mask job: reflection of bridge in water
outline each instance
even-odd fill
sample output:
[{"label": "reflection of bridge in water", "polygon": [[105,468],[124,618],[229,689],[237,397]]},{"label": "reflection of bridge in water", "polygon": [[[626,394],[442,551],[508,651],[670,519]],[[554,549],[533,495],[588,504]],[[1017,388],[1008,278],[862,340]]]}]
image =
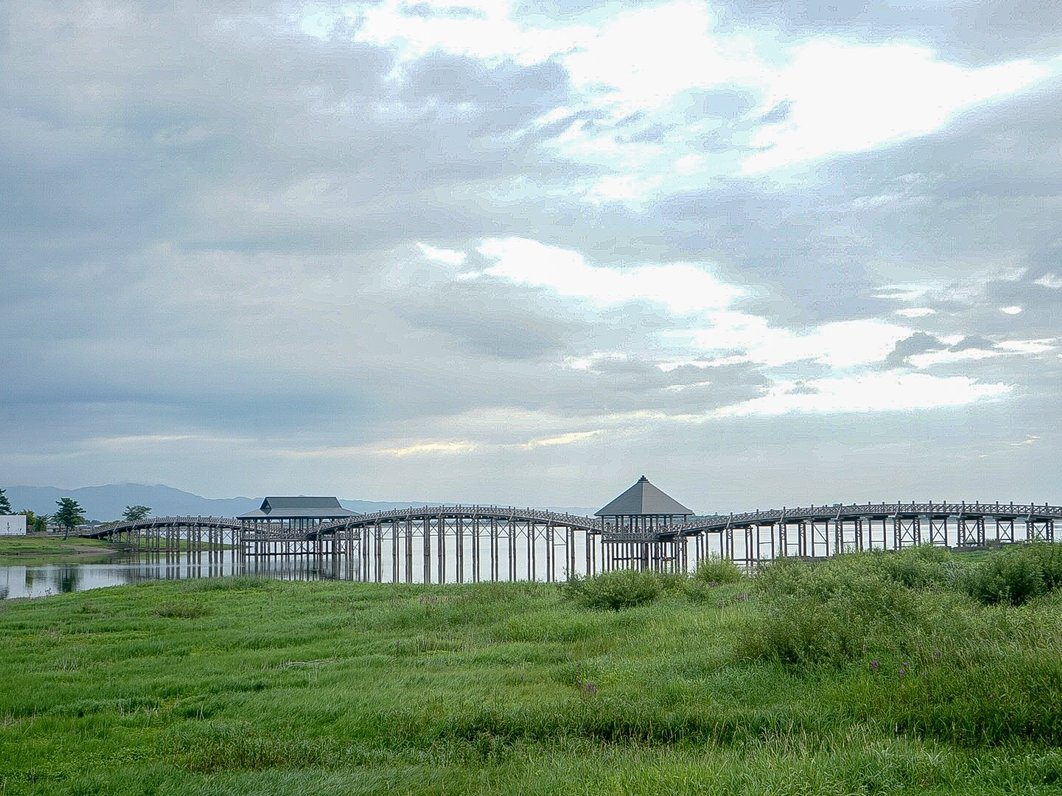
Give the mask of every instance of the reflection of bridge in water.
[{"label": "reflection of bridge in water", "polygon": [[[689,571],[703,558],[717,556],[751,566],[778,557],[822,558],[849,551],[897,549],[926,543],[952,549],[972,549],[1031,541],[1054,541],[1055,522],[1062,519],[1062,505],[999,503],[897,503],[837,504],[699,517],[672,511],[673,500],[664,513],[607,513],[589,517],[547,511],[486,506],[430,506],[348,516],[314,522],[190,517],[170,517],[100,526],[81,535],[120,541],[136,551],[153,554],[182,552],[210,563],[235,556],[244,571],[275,568],[278,561],[298,561],[330,576],[375,582],[438,583],[531,580],[558,581],[574,574],[594,574],[619,568]],[[656,488],[643,479],[635,487]],[[630,489],[605,509],[629,495]]]}]

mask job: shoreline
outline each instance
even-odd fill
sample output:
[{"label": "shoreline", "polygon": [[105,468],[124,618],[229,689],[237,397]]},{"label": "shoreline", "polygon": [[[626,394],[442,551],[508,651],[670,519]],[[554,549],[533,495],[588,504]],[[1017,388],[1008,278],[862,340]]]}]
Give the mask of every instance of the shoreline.
[{"label": "shoreline", "polygon": [[51,534],[28,534],[16,536],[0,536],[0,565],[79,563],[85,563],[91,559],[105,559],[121,554],[122,549],[112,544],[78,537],[65,538]]}]

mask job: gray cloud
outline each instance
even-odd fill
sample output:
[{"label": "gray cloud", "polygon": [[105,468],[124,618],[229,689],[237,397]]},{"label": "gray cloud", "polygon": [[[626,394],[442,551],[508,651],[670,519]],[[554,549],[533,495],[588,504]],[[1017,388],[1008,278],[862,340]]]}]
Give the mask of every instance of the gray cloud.
[{"label": "gray cloud", "polygon": [[929,3],[918,0],[890,0],[868,4],[859,0],[797,0],[724,0],[718,4],[726,23],[769,27],[797,39],[817,34],[852,36],[871,42],[905,41],[927,45],[939,50],[947,57],[975,64],[1017,57],[1054,56],[1062,47],[1062,10],[1056,4],[1027,0],[947,0]]},{"label": "gray cloud", "polygon": [[[262,484],[380,498],[497,500],[596,503],[645,470],[705,510],[798,500],[801,495],[862,499],[927,483],[978,498],[978,482],[1047,490],[1039,447],[1013,453],[1009,443],[1057,425],[1057,354],[1001,356],[931,369],[1015,386],[1015,399],[968,409],[876,416],[873,423],[839,417],[708,419],[712,410],[762,396],[776,377],[807,382],[830,374],[823,363],[659,368],[661,357],[695,358],[667,336],[696,323],[638,301],[602,309],[493,279],[455,280],[455,273],[488,266],[473,250],[484,237],[522,236],[581,253],[590,264],[621,269],[657,262],[702,262],[746,294],[732,307],[798,333],[829,321],[880,318],[912,329],[882,367],[906,369],[918,353],[975,346],[989,351],[1010,340],[1059,337],[1058,291],[1034,284],[1044,273],[1061,273],[1058,237],[1060,83],[972,112],[932,136],[821,163],[798,180],[732,176],[637,206],[585,201],[587,181],[604,169],[571,162],[549,145],[574,122],[605,124],[604,112],[574,110],[567,76],[556,61],[530,66],[433,53],[403,64],[386,48],[302,35],[292,27],[285,6],[97,4],[96,16],[75,5],[17,2],[0,8],[0,244],[2,357],[0,483],[152,479],[224,494],[262,491]],[[1036,36],[1031,18],[1003,26],[998,44],[979,44],[972,23],[925,34],[946,52],[973,60],[1038,51],[1055,39],[1048,25]],[[722,90],[688,95],[687,122],[719,120],[709,144],[721,150],[755,104],[748,95]],[[892,18],[867,11],[846,19],[816,11],[810,28],[792,27],[783,8],[760,20],[804,36],[820,29],[884,35]],[[369,458],[380,447],[469,437],[476,452],[449,461]],[[891,314],[905,303],[877,296],[884,284],[927,284],[934,315],[909,320]],[[426,260],[417,241],[469,255],[459,269]],[[627,127],[647,141],[666,140],[668,129],[637,113]],[[588,434],[576,447],[526,444],[541,437]],[[964,475],[938,473],[941,454],[969,463]],[[584,4],[555,17],[592,19],[595,10]],[[222,484],[202,462],[234,475]],[[557,121],[536,127],[533,120],[552,110]],[[1002,469],[984,473],[983,451]]]},{"label": "gray cloud", "polygon": [[923,332],[917,332],[898,342],[889,356],[883,363],[883,367],[889,369],[903,367],[907,365],[910,356],[944,349],[948,346],[934,336]]}]

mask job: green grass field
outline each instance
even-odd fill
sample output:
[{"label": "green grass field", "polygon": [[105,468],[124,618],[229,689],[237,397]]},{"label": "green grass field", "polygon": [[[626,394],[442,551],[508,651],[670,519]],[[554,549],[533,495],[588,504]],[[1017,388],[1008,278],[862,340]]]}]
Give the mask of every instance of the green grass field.
[{"label": "green grass field", "polygon": [[[821,565],[783,564],[749,580],[713,565],[695,579],[664,578],[654,585],[592,581],[568,587],[533,584],[398,586],[328,582],[282,582],[243,578],[155,583],[0,604],[0,793],[148,794],[524,793],[537,794],[733,794],[1058,793],[1062,787],[1062,607],[1047,557],[994,554],[973,562],[932,550],[892,556],[848,556]],[[625,589],[641,603],[615,611],[596,607]],[[1034,569],[1036,589],[1015,597]]]},{"label": "green grass field", "polygon": [[0,536],[0,565],[17,564],[37,564],[80,561],[89,558],[104,558],[119,552],[117,547],[101,540],[73,537],[65,539],[61,536],[46,535],[27,535],[25,536]]}]

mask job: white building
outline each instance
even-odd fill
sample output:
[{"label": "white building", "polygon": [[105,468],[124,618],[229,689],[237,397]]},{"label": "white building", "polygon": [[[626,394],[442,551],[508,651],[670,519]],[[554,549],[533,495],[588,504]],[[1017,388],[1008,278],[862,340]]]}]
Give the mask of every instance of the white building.
[{"label": "white building", "polygon": [[0,536],[11,535],[26,535],[27,530],[26,521],[26,515],[0,515]]}]

